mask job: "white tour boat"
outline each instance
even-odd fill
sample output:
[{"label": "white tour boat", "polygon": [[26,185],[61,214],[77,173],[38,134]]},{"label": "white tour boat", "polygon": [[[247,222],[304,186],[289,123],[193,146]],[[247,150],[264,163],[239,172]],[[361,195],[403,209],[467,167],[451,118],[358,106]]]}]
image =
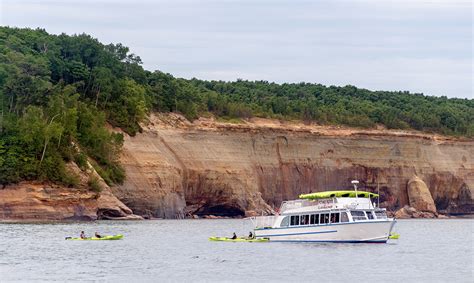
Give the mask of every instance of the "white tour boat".
[{"label": "white tour boat", "polygon": [[251,218],[254,225],[254,234],[257,239],[267,238],[272,242],[347,242],[351,243],[368,242],[386,243],[396,221],[392,218],[387,218],[386,209],[378,207],[371,202],[371,197],[378,197],[378,194],[356,190],[358,181],[353,181],[355,191],[330,191],[301,195],[299,200],[287,201],[283,202],[278,215],[274,216],[263,216]]}]

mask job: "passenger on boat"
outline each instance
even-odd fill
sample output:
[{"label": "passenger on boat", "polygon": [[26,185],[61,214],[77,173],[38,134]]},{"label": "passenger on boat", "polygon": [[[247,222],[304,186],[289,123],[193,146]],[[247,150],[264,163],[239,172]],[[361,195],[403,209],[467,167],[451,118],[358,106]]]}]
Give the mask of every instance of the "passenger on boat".
[{"label": "passenger on boat", "polygon": [[86,238],[85,233],[84,231],[81,231],[80,236],[81,239],[85,239]]},{"label": "passenger on boat", "polygon": [[234,231],[232,238],[230,239],[234,240],[237,239],[237,236],[235,232]]},{"label": "passenger on boat", "polygon": [[97,238],[101,238],[103,237],[99,234],[97,233],[99,232],[95,232],[95,237]]},{"label": "passenger on boat", "polygon": [[329,214],[325,214],[324,218],[325,220],[324,224],[325,223],[329,223]]}]

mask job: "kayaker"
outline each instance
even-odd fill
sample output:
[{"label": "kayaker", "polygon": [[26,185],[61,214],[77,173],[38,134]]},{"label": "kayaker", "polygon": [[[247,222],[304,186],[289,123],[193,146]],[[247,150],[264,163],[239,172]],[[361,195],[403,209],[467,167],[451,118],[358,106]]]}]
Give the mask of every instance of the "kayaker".
[{"label": "kayaker", "polygon": [[234,231],[232,238],[230,239],[234,240],[237,239],[237,236],[235,232]]},{"label": "kayaker", "polygon": [[101,234],[100,236],[96,231],[95,233],[95,237],[98,238],[102,238]]},{"label": "kayaker", "polygon": [[249,232],[249,236],[248,237],[249,239],[253,239],[254,237],[253,233],[251,232]]},{"label": "kayaker", "polygon": [[81,239],[85,239],[86,238],[85,233],[84,231],[81,231],[80,236]]}]

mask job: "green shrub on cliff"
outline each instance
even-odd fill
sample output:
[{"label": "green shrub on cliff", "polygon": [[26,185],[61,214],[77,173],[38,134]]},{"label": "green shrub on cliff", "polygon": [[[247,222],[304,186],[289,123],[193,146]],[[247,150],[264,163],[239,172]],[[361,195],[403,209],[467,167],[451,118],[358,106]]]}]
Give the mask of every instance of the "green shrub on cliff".
[{"label": "green shrub on cliff", "polygon": [[98,178],[94,176],[92,176],[88,181],[88,185],[90,189],[91,190],[98,193],[102,191],[102,187]]},{"label": "green shrub on cliff", "polygon": [[170,112],[179,112],[191,120],[210,114],[229,121],[235,121],[256,116],[283,119],[297,119],[325,124],[342,124],[350,126],[367,128],[382,124],[389,128],[420,130],[460,136],[474,136],[474,100],[427,96],[402,92],[371,91],[350,86],[340,87],[306,83],[288,84],[238,80],[234,82],[191,80],[177,78],[159,71],[150,72],[143,69],[140,57],[130,53],[128,48],[120,44],[105,45],[88,35],[52,35],[41,29],[24,29],[0,27],[0,183],[4,184],[26,180],[48,180],[74,186],[75,181],[65,168],[65,163],[74,160],[82,167],[86,158],[77,151],[77,147],[91,159],[95,168],[108,184],[124,182],[125,172],[117,160],[124,140],[122,134],[112,133],[107,129],[107,122],[133,136],[140,131],[140,123],[149,111]]}]

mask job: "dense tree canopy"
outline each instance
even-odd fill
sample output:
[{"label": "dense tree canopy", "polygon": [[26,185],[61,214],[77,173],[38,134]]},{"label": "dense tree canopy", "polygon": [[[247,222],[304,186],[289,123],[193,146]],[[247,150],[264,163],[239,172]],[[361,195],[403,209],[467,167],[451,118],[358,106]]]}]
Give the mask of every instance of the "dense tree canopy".
[{"label": "dense tree canopy", "polygon": [[234,82],[191,80],[177,78],[159,71],[152,72],[142,69],[140,57],[130,53],[128,48],[120,44],[104,45],[88,35],[51,35],[41,29],[23,29],[0,27],[0,184],[32,179],[48,180],[74,186],[77,180],[65,171],[65,162],[72,160],[83,167],[88,157],[101,176],[109,183],[122,182],[125,177],[124,171],[118,163],[118,157],[123,141],[123,136],[106,130],[106,123],[119,127],[129,134],[134,136],[140,129],[139,125],[149,111],[180,112],[191,120],[210,113],[218,117],[243,119],[254,116],[284,119],[296,119],[324,124],[338,124],[368,128],[383,123],[387,128],[404,129],[413,129],[451,135],[474,137],[474,100],[428,96],[403,92],[371,91],[350,86],[340,87],[306,83],[288,84],[238,80]]}]

